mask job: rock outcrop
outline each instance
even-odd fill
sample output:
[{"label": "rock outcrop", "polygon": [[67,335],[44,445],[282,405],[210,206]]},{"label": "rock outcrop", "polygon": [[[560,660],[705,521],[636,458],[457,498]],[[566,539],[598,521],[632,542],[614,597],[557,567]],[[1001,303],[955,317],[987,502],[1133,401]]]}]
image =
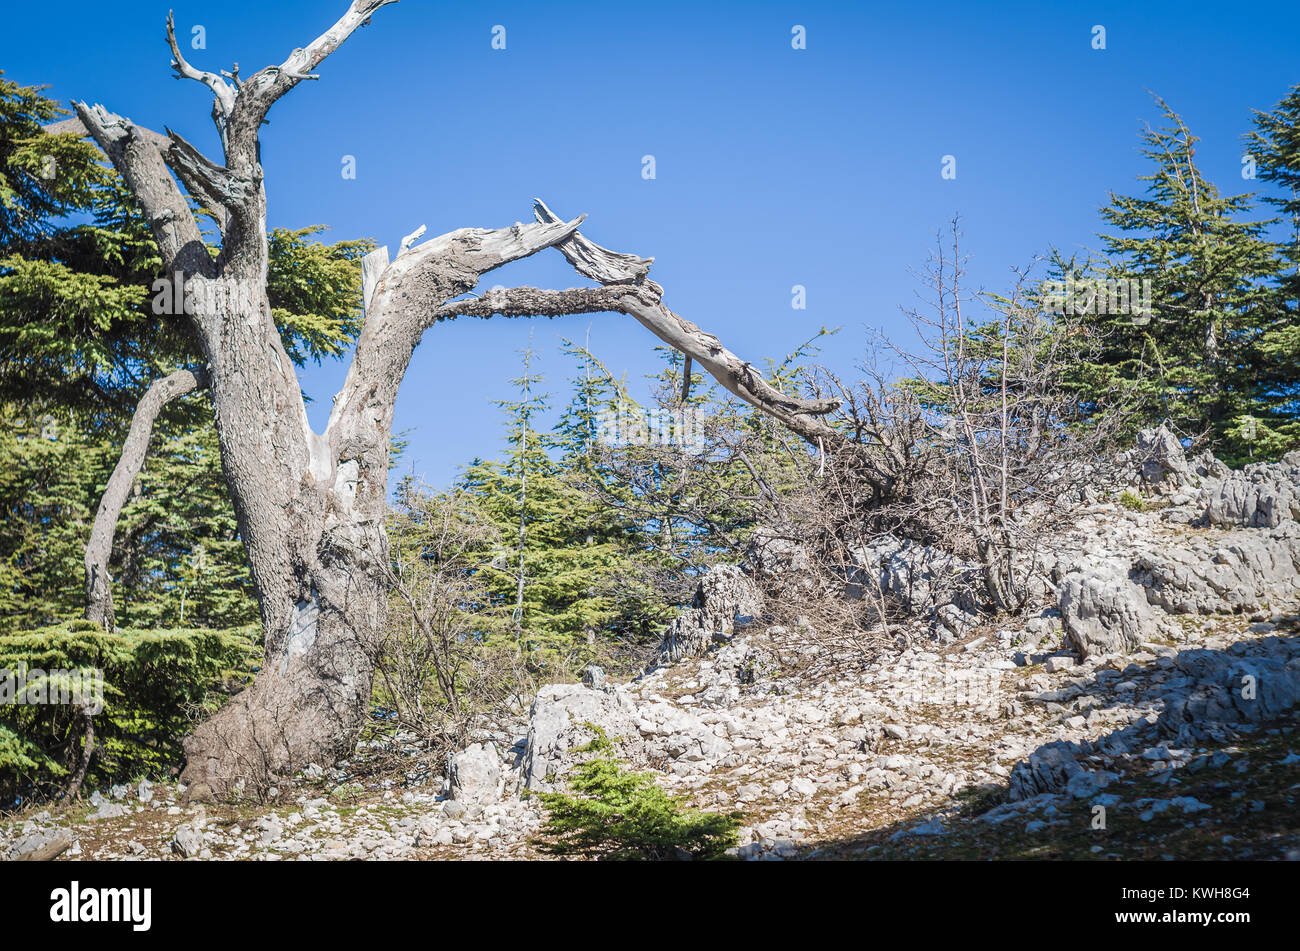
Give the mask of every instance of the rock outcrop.
[{"label": "rock outcrop", "polygon": [[[1292,453],[1278,463],[1252,466],[1233,474],[1206,452],[1189,463],[1173,435],[1163,428],[1144,432],[1135,457],[1144,460],[1143,479],[1172,494],[1172,506],[1157,513],[1129,513],[1121,518],[1093,518],[1079,531],[1062,540],[1061,564],[1076,559],[1059,574],[1058,596],[1067,642],[1085,656],[1127,652],[1169,627],[1164,615],[1208,615],[1261,612],[1300,599],[1300,501],[1300,453]],[[1190,531],[1177,528],[1190,523],[1210,531]],[[1091,552],[1091,557],[1080,560],[1078,552]]]},{"label": "rock outcrop", "polygon": [[1206,512],[1206,518],[1211,524],[1225,526],[1244,526],[1258,528],[1276,528],[1285,521],[1300,521],[1300,451],[1290,453],[1277,463],[1252,465],[1223,479],[1213,491]]},{"label": "rock outcrop", "polygon": [[1208,737],[1214,737],[1221,726],[1266,722],[1300,705],[1300,645],[1275,637],[1269,653],[1237,654],[1199,649],[1182,652],[1175,661],[1176,669],[1193,680],[1190,689],[1171,699],[1160,715],[1159,724],[1164,731],[1175,735],[1175,742],[1181,746],[1199,745]]},{"label": "rock outcrop", "polygon": [[741,567],[723,565],[712,568],[700,579],[692,604],[670,623],[659,649],[659,655],[664,662],[674,662],[701,654],[716,642],[724,642],[732,637],[738,627],[744,628],[761,615],[763,601],[760,589]]},{"label": "rock outcrop", "polygon": [[1272,532],[1239,530],[1186,540],[1183,545],[1153,547],[1136,555],[1133,564],[1135,578],[1145,589],[1147,601],[1172,614],[1212,614],[1256,611],[1300,596],[1300,524],[1290,523]]},{"label": "rock outcrop", "polygon": [[1128,573],[1120,563],[1108,562],[1095,569],[1073,571],[1065,576],[1060,585],[1059,606],[1065,638],[1084,658],[1097,654],[1125,653],[1134,649],[1156,630],[1157,620],[1142,588],[1130,580]]},{"label": "rock outcrop", "polygon": [[884,595],[908,611],[919,614],[935,612],[950,604],[955,604],[964,611],[969,611],[971,604],[970,590],[977,568],[961,561],[950,553],[909,539],[900,539],[889,533],[877,537],[854,555],[860,570],[850,581],[849,596],[860,597],[865,593],[863,585],[873,585]]},{"label": "rock outcrop", "polygon": [[597,737],[593,727],[599,727],[615,744],[621,757],[635,763],[645,763],[646,756],[637,726],[636,709],[623,688],[597,689],[580,684],[552,684],[541,688],[531,706],[526,744],[519,764],[519,782],[528,789],[552,790],[585,756],[579,750]]},{"label": "rock outcrop", "polygon": [[465,803],[480,803],[494,801],[500,797],[502,780],[501,757],[492,743],[472,745],[454,755],[451,761],[449,773],[451,799]]},{"label": "rock outcrop", "polygon": [[1187,460],[1180,439],[1163,424],[1156,428],[1144,430],[1138,434],[1134,457],[1141,481],[1149,485],[1170,484],[1176,486],[1191,485],[1194,480],[1194,473]]}]

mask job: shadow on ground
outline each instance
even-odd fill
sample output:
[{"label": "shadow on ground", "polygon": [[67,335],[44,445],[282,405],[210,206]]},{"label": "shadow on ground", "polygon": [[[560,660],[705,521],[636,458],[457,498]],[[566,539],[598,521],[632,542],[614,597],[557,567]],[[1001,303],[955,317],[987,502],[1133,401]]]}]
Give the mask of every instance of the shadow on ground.
[{"label": "shadow on ground", "polygon": [[[1220,651],[1197,648],[1183,649],[1166,669],[1172,682],[1152,685],[1146,699],[1160,699],[1166,711],[1154,734],[1142,721],[1112,731],[1093,741],[1080,759],[1082,765],[1119,774],[1108,787],[1079,799],[1066,794],[1038,798],[1026,812],[1012,813],[1004,804],[1010,800],[1010,783],[969,788],[906,819],[850,837],[804,843],[798,859],[963,860],[1123,859],[1128,860],[1268,860],[1300,857],[1300,732],[1300,706],[1293,705],[1300,674],[1295,661],[1265,664],[1259,658],[1273,656],[1272,647],[1294,659],[1300,651],[1300,633],[1244,639]],[[1215,724],[1185,749],[1192,755],[1178,768],[1142,757],[1142,751],[1166,741],[1169,747],[1191,739],[1187,717],[1198,729],[1207,722]],[[1140,672],[1149,677],[1152,665],[1097,672],[1083,685],[1082,696],[1102,688],[1113,694],[1115,684]],[[1244,670],[1258,675],[1260,706],[1225,710]],[[1254,722],[1197,721],[1214,713],[1256,718]],[[1063,712],[1064,717],[1117,705],[1116,699]],[[1195,682],[1191,700],[1187,701],[1185,671],[1209,673]],[[870,813],[873,794],[863,796],[861,808]],[[1097,805],[1104,809],[1104,823],[1098,823]]]}]

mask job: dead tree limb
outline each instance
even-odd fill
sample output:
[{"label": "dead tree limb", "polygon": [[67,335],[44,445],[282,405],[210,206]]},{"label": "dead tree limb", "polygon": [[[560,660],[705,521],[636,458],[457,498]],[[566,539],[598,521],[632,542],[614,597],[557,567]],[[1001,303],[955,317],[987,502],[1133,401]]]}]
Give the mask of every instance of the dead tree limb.
[{"label": "dead tree limb", "polygon": [[[641,293],[620,297],[621,311],[631,316],[662,340],[679,350],[689,359],[702,365],[728,391],[780,421],[815,446],[819,437],[827,446],[845,444],[843,435],[818,418],[834,410],[839,404],[833,400],[809,400],[786,396],[769,384],[759,371],[726,348],[717,337],[678,315],[662,303],[663,288],[647,276],[653,260],[630,254],[614,252],[598,246],[577,232],[555,245],[579,273],[606,286],[631,285]],[[560,220],[540,199],[534,199],[534,215],[540,223]]]},{"label": "dead tree limb", "polygon": [[115,623],[109,566],[116,527],[132,487],[145,461],[155,421],[166,404],[206,385],[206,374],[202,371],[179,370],[152,383],[137,406],[117,463],[100,500],[85,552],[85,617],[111,631]]}]

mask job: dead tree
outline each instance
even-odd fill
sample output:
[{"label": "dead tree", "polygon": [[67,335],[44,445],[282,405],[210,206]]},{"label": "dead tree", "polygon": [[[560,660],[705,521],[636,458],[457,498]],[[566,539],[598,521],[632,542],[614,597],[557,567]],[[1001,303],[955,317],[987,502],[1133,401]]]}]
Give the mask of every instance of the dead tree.
[{"label": "dead tree", "polygon": [[[311,429],[293,365],[282,345],[267,297],[268,243],[259,132],[273,104],[304,80],[370,16],[394,0],[354,0],[335,25],[284,61],[247,76],[199,70],[185,61],[169,18],[166,33],[177,75],[206,85],[214,97],[212,113],[223,149],[223,162],[212,161],[174,131],[161,136],[99,106],[74,102],[81,129],[103,149],[143,208],[167,271],[186,273],[193,297],[185,315],[201,348],[226,480],[251,565],[265,636],[265,660],[254,682],[187,738],[185,781],[206,783],[220,796],[251,788],[312,762],[329,762],[351,751],[368,709],[373,672],[366,646],[385,629],[389,559],[385,528],[390,437],[397,391],[418,341],[435,322],[460,316],[554,316],[608,311],[628,314],[711,373],[727,390],[778,419],[809,441],[836,441],[837,433],[820,419],[835,403],[784,396],[713,336],[668,309],[648,271],[653,260],[602,249],[578,233],[582,218],[564,221],[535,201],[535,222],[491,230],[462,228],[417,245],[423,227],[403,242],[394,260],[381,248],[363,262],[365,319],[346,379],[322,434]],[[550,247],[559,250],[595,287],[549,290],[523,287],[468,297],[485,273]],[[220,222],[220,254],[212,258],[182,187]],[[101,535],[96,555],[86,557],[94,588],[106,580]]]}]

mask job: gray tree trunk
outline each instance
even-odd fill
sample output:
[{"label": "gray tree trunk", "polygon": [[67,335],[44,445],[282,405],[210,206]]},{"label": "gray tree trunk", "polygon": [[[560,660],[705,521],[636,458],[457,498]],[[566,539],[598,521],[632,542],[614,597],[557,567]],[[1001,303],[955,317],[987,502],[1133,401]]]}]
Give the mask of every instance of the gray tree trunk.
[{"label": "gray tree trunk", "polygon": [[144,465],[154,424],[159,413],[165,404],[207,384],[205,371],[179,370],[152,383],[137,407],[117,464],[108,482],[98,507],[84,556],[86,608],[84,616],[111,631],[115,623],[110,574],[108,569],[116,527],[135,480]]},{"label": "gray tree trunk", "polygon": [[[810,441],[838,442],[839,434],[816,418],[837,404],[785,397],[717,339],[662,305],[662,288],[646,276],[652,260],[608,251],[576,232],[582,218],[565,222],[538,200],[534,222],[494,230],[460,229],[417,245],[423,226],[403,242],[394,261],[382,247],[362,263],[365,318],[349,371],[323,434],[311,431],[294,368],[282,345],[266,294],[267,254],[266,206],[258,134],[270,106],[305,78],[376,10],[396,0],[354,0],[335,26],[281,63],[243,79],[199,71],[184,60],[169,19],[167,34],[177,75],[203,83],[214,95],[213,116],[224,149],[225,165],[213,162],[177,134],[158,135],[102,108],[75,102],[78,119],[51,130],[89,133],[121,173],[145,211],[168,271],[185,271],[191,292],[186,315],[203,347],[223,466],[259,600],[265,639],[264,660],[256,679],[186,739],[185,782],[206,783],[218,797],[253,793],[312,762],[323,765],[351,752],[367,713],[373,676],[366,645],[386,628],[389,555],[385,529],[390,434],[397,391],[417,342],[430,325],[460,316],[551,316],[608,311],[628,314],[714,375],[728,390],[777,418]],[[552,246],[562,252],[578,272],[602,285],[558,291],[523,287],[467,298],[485,273]],[[103,603],[99,587],[119,506],[109,500],[87,556],[88,598]],[[221,211],[221,255],[213,262],[177,178],[199,205]],[[143,456],[134,426],[121,465],[127,490]]]}]

